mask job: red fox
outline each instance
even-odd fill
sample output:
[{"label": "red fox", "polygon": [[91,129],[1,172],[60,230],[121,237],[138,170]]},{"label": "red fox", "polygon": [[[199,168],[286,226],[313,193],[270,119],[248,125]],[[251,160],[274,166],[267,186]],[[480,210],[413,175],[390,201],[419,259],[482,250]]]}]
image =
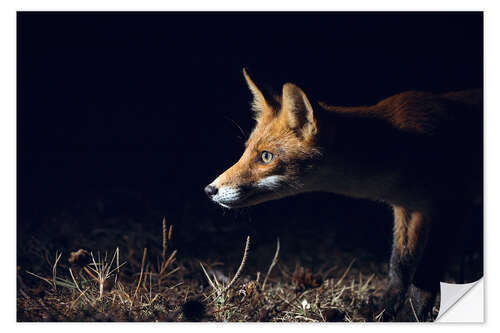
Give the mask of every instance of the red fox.
[{"label": "red fox", "polygon": [[364,198],[386,202],[394,208],[393,248],[390,261],[389,280],[381,304],[387,318],[399,321],[425,319],[434,303],[443,269],[455,236],[453,231],[466,220],[468,210],[482,203],[483,182],[482,89],[439,94],[415,91],[399,93],[370,106],[350,107],[331,106],[321,102],[313,105],[302,90],[292,83],[283,84],[281,96],[274,96],[260,90],[244,69],[244,77],[253,96],[252,106],[257,124],[246,143],[246,148],[239,161],[218,177],[204,189],[206,194],[215,202],[226,208],[244,207],[305,192],[325,191],[358,198]]}]

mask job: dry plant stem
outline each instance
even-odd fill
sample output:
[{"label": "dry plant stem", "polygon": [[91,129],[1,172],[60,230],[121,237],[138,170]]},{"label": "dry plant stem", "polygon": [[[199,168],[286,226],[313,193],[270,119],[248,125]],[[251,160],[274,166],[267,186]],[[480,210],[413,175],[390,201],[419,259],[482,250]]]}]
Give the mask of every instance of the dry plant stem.
[{"label": "dry plant stem", "polygon": [[248,253],[250,242],[250,236],[247,236],[247,238],[243,256],[241,263],[235,275],[228,285],[224,287],[223,285],[221,286],[214,273],[213,276],[213,281],[210,276],[201,262],[200,261],[200,265],[210,285],[214,291],[211,295],[215,294],[220,295],[226,292],[235,282],[239,277],[245,265]]},{"label": "dry plant stem", "polygon": [[175,261],[175,256],[178,250],[174,250],[167,259],[167,253],[168,243],[171,239],[172,233],[172,224],[167,228],[166,220],[164,216],[162,222],[162,251],[161,255],[162,261],[158,263],[158,288],[161,289],[162,280],[166,277],[178,270],[178,269],[172,271],[165,275],[163,274],[169,266]]},{"label": "dry plant stem", "polygon": [[409,302],[412,309],[413,314],[417,322],[419,322],[419,319],[416,313],[413,305],[412,300],[413,299],[409,298]]},{"label": "dry plant stem", "polygon": [[364,291],[368,286],[371,281],[375,276],[375,274],[372,274],[362,286],[360,289],[362,291]]},{"label": "dry plant stem", "polygon": [[119,267],[120,269],[119,260],[119,247],[117,247],[115,254],[116,252],[116,264],[117,268],[116,266],[117,274],[115,276],[115,282],[114,280],[115,285],[116,285],[118,278],[119,272],[120,274]]},{"label": "dry plant stem", "polygon": [[[42,277],[29,271],[26,271],[27,273],[36,277],[46,282],[50,285],[51,285],[54,291],[58,290],[57,289],[56,285],[57,269],[57,265],[62,255],[62,251],[61,253],[56,252],[56,257],[53,265],[51,265],[52,267],[52,281],[47,278]],[[47,257],[47,261],[49,261],[48,259]]]},{"label": "dry plant stem", "polygon": [[71,268],[69,268],[70,276],[71,276],[74,283],[77,289],[80,293],[82,292],[74,276]]},{"label": "dry plant stem", "polygon": [[162,246],[162,258],[165,263],[166,252],[167,246],[167,228],[165,216],[162,221],[162,233],[163,237]]},{"label": "dry plant stem", "polygon": [[167,277],[176,272],[180,270],[181,268],[182,267],[178,267],[174,269],[169,272],[163,276],[163,278]]},{"label": "dry plant stem", "polygon": [[265,290],[265,286],[268,278],[272,270],[276,264],[278,260],[278,258],[280,247],[280,242],[278,237],[277,242],[277,246],[275,254],[271,264],[266,275],[262,285],[262,290]]},{"label": "dry plant stem", "polygon": [[47,278],[43,277],[40,276],[36,274],[29,271],[26,271],[27,273],[40,279],[44,281],[49,284],[49,285],[53,287],[53,285],[52,281]]},{"label": "dry plant stem", "polygon": [[200,265],[210,285],[214,290],[217,290],[216,286],[215,286],[206,270],[201,262],[200,261]]},{"label": "dry plant stem", "polygon": [[[98,265],[95,260],[93,255],[91,251],[91,255],[95,269],[93,269],[96,274],[97,274],[97,279],[99,286],[99,299],[102,298],[103,292],[103,286],[104,282],[100,273],[100,271],[102,268],[102,266],[98,266]],[[101,264],[100,255],[98,252],[98,258],[99,264]]]},{"label": "dry plant stem", "polygon": [[90,288],[91,287],[87,287],[84,291],[78,290],[80,291],[80,295],[73,301],[68,309],[68,312],[74,307],[79,299],[83,296],[87,297],[85,296],[86,293]]},{"label": "dry plant stem", "polygon": [[230,288],[239,277],[244,266],[246,262],[247,257],[250,243],[250,236],[247,236],[247,238],[243,256],[241,263],[235,275],[229,284],[225,287],[223,291],[225,292],[226,291]]},{"label": "dry plant stem", "polygon": [[164,274],[166,270],[175,260],[175,255],[177,254],[177,250],[174,250],[166,261],[164,257],[162,262],[160,265],[160,267],[158,275],[158,287],[161,289],[162,280],[180,269],[180,267],[178,267],[166,274]]},{"label": "dry plant stem", "polygon": [[83,267],[84,271],[93,279],[97,282],[99,283],[100,282],[98,278],[91,273],[87,267]]},{"label": "dry plant stem", "polygon": [[77,289],[80,293],[80,295],[75,300],[70,307],[70,309],[73,308],[74,304],[76,304],[77,300],[84,295],[88,302],[88,298],[85,294],[90,288],[91,287],[87,287],[85,291],[82,291],[77,282],[74,276],[71,268],[69,268],[69,271],[72,279]]},{"label": "dry plant stem", "polygon": [[144,270],[145,260],[147,252],[147,248],[144,248],[143,256],[141,266],[141,270],[138,283],[134,294],[133,300],[135,300],[137,295],[137,293],[141,283]]},{"label": "dry plant stem", "polygon": [[149,298],[151,301],[152,297],[152,272],[150,272],[149,275]]},{"label": "dry plant stem", "polygon": [[346,276],[350,270],[352,266],[356,259],[353,259],[348,266],[346,270],[339,280],[337,282],[335,285],[336,286],[338,286],[343,280]]},{"label": "dry plant stem", "polygon": [[29,299],[31,298],[24,292],[22,288],[20,288],[19,291],[23,296],[24,298]]},{"label": "dry plant stem", "polygon": [[382,317],[385,311],[385,309],[383,309],[379,314],[375,316],[375,320],[377,321],[381,321],[380,320]]},{"label": "dry plant stem", "polygon": [[56,257],[52,270],[53,275],[53,279],[52,279],[54,291],[57,289],[56,286],[57,267],[57,265],[62,255],[62,252],[58,254],[56,250]]},{"label": "dry plant stem", "polygon": [[160,271],[160,275],[163,274],[168,266],[175,261],[175,255],[177,254],[177,250],[174,250],[167,260],[165,261],[164,262],[162,266]]}]

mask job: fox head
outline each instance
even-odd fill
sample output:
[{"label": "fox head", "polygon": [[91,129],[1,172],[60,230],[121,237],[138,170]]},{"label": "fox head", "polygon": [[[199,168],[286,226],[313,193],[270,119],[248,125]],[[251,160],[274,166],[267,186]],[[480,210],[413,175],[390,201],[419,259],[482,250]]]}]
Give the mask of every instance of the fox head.
[{"label": "fox head", "polygon": [[321,155],[317,142],[318,127],[312,107],[305,93],[296,85],[289,83],[283,85],[281,96],[268,96],[257,87],[244,69],[244,77],[253,96],[252,107],[256,121],[256,125],[245,144],[246,148],[238,162],[223,173],[204,189],[207,195],[215,202],[226,208],[235,208],[244,207],[300,193],[314,190],[314,166]]}]

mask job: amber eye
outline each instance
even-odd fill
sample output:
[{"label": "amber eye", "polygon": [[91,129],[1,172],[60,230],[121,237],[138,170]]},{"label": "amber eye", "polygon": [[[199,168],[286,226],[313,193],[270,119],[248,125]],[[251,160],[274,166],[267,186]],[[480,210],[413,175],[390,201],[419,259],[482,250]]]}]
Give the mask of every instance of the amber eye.
[{"label": "amber eye", "polygon": [[261,159],[263,163],[269,163],[273,160],[273,156],[274,157],[272,153],[267,151],[262,151],[261,155]]}]

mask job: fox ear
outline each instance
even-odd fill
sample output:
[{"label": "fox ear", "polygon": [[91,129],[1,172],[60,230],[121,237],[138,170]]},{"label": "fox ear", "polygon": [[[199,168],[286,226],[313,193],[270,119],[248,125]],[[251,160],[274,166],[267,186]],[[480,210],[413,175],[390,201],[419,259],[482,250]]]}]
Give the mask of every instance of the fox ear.
[{"label": "fox ear", "polygon": [[294,130],[306,139],[317,133],[317,126],[312,107],[305,93],[297,86],[291,83],[287,83],[283,85],[282,100],[282,116],[288,127]]},{"label": "fox ear", "polygon": [[267,115],[272,115],[273,111],[272,112],[272,107],[273,103],[270,97],[266,96],[257,86],[252,80],[248,74],[245,68],[243,68],[243,74],[250,90],[253,96],[252,108],[256,115],[256,119],[258,120]]}]

